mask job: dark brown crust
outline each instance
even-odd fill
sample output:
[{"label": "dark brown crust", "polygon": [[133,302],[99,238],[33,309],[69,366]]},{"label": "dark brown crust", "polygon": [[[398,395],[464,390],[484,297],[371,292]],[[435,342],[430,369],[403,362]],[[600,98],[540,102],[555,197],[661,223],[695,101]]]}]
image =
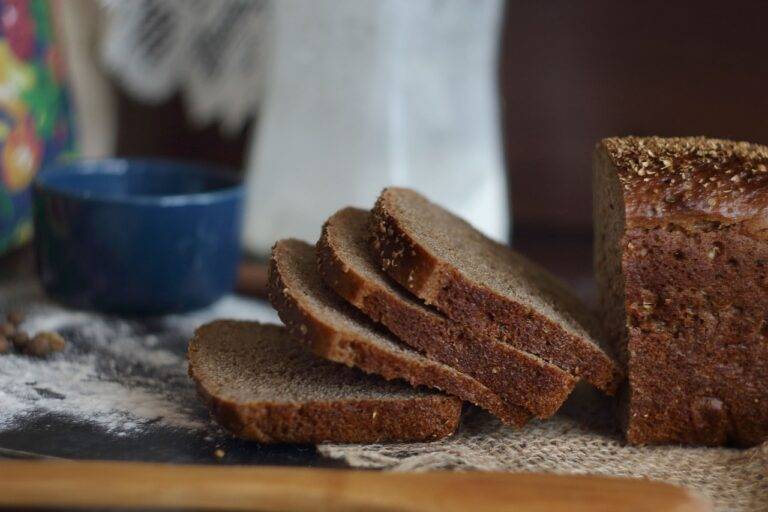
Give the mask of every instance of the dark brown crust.
[{"label": "dark brown crust", "polygon": [[[437,395],[395,400],[349,400],[308,402],[300,404],[260,402],[241,403],[219,396],[207,387],[205,376],[197,372],[196,362],[198,330],[190,343],[188,352],[189,374],[194,381],[199,396],[209,409],[212,417],[235,436],[264,443],[367,443],[409,441],[429,441],[447,437],[457,430],[461,413],[461,402],[455,398]],[[211,329],[213,324],[209,324],[201,328]]]},{"label": "dark brown crust", "polygon": [[501,396],[508,403],[525,407],[539,418],[548,418],[558,410],[575,385],[577,379],[558,368],[508,345],[485,337],[471,335],[454,322],[414,301],[410,301],[377,283],[365,278],[336,247],[338,243],[336,237],[341,236],[333,222],[345,215],[353,215],[367,223],[369,212],[346,208],[330,218],[325,224],[317,245],[319,270],[327,285],[373,320],[385,326],[405,343],[433,358],[472,376]]},{"label": "dark brown crust", "polygon": [[506,424],[520,427],[529,420],[530,414],[523,408],[505,404],[499,397],[477,381],[460,373],[448,373],[436,364],[420,366],[386,351],[351,332],[345,331],[342,327],[333,325],[314,313],[302,301],[299,293],[292,289],[294,285],[286,280],[282,266],[289,257],[289,244],[306,244],[296,240],[283,240],[277,242],[273,248],[269,266],[269,284],[268,288],[270,301],[292,336],[308,345],[315,354],[326,359],[360,369],[368,373],[376,374],[388,379],[402,379],[414,386],[422,385],[438,389],[484,408],[498,417]]},{"label": "dark brown crust", "polygon": [[[626,345],[629,363],[625,437],[632,444],[664,444],[668,443],[751,446],[768,439],[768,248],[764,235],[754,230],[753,218],[759,218],[759,210],[750,210],[744,206],[768,191],[768,182],[759,175],[747,183],[752,188],[763,182],[763,190],[745,189],[745,197],[736,198],[726,219],[729,206],[721,192],[713,196],[709,188],[699,187],[697,196],[680,196],[678,203],[658,217],[640,216],[640,203],[660,200],[666,190],[655,191],[644,188],[648,176],[658,186],[663,186],[654,163],[647,165],[642,176],[631,169],[616,169],[616,162],[629,166],[628,159],[641,160],[650,146],[639,152],[639,138],[613,139],[598,145],[597,158],[613,151],[603,172],[612,172],[625,186],[623,208],[628,208],[635,219],[628,219],[618,241],[624,282],[626,335],[616,341]],[[744,168],[744,159],[734,159],[733,153],[756,147],[752,145],[739,150],[732,147],[722,155],[711,153],[706,157],[736,167],[715,169],[704,165],[699,169],[711,184],[729,181],[736,171]],[[656,154],[659,144],[669,150],[685,141],[707,147],[700,139],[675,139],[667,145],[654,138],[649,149]],[[737,144],[715,140],[713,148]],[[755,167],[764,160],[756,158],[748,167]],[[615,154],[617,146],[624,148],[621,157]],[[721,222],[713,222],[713,215],[720,215]],[[693,174],[689,178],[696,181],[700,176]],[[705,199],[716,196],[717,203]],[[680,155],[670,160],[680,162]],[[661,159],[671,156],[662,152]],[[668,193],[678,190],[670,186]]]},{"label": "dark brown crust", "polygon": [[615,166],[624,191],[626,222],[629,227],[653,226],[661,222],[673,222],[678,225],[695,225],[703,222],[744,223],[755,232],[763,232],[768,226],[765,209],[768,204],[768,147],[751,143],[701,137],[617,137],[601,140],[596,149],[605,153]]},{"label": "dark brown crust", "polygon": [[555,322],[531,309],[468,279],[458,269],[434,256],[409,235],[388,204],[388,189],[384,189],[374,208],[371,227],[374,254],[378,257],[382,267],[393,279],[429,304],[434,305],[452,319],[481,336],[504,340],[521,350],[532,353],[586,381],[608,394],[614,394],[624,375],[619,365],[596,345],[569,332]]}]

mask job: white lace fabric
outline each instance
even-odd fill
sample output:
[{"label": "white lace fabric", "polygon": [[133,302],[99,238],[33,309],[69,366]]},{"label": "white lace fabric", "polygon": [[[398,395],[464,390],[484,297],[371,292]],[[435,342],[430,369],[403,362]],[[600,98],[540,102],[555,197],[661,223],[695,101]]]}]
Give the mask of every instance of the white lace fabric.
[{"label": "white lace fabric", "polygon": [[651,479],[688,487],[711,499],[719,511],[768,511],[768,443],[751,449],[707,448],[673,446],[651,447],[633,447],[623,443],[613,416],[611,402],[585,389],[580,389],[555,418],[547,421],[535,421],[521,429],[506,428],[488,414],[474,410],[466,417],[460,430],[455,436],[439,442],[366,445],[320,445],[317,450],[325,456],[342,460],[353,467],[403,471],[458,470],[537,472],[568,474],[590,474]]},{"label": "white lace fabric", "polygon": [[266,14],[269,4],[267,0],[142,0],[131,1],[102,0],[107,15],[101,48],[102,61],[109,72],[128,93],[142,101],[158,104],[178,92],[182,94],[193,121],[201,125],[220,120],[223,130],[232,131],[241,128],[244,122],[255,113],[262,95],[266,32],[269,25]]}]

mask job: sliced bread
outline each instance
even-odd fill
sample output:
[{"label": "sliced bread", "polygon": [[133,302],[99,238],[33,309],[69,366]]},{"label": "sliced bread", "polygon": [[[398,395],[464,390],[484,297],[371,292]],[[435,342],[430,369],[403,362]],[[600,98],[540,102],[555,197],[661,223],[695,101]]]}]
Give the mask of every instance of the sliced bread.
[{"label": "sliced bread", "polygon": [[293,337],[308,344],[314,353],[329,360],[360,368],[366,372],[380,375],[387,379],[403,379],[415,386],[422,385],[442,390],[486,409],[508,424],[520,426],[531,417],[524,408],[507,404],[496,394],[475,379],[444,364],[430,359],[403,344],[382,330],[338,296],[323,283],[317,270],[315,248],[305,242],[290,239],[278,241],[273,248],[269,269],[269,298]]},{"label": "sliced bread", "polygon": [[369,443],[387,441],[419,441],[443,438],[454,432],[458,425],[461,411],[461,400],[438,393],[415,389],[404,383],[391,382],[317,358],[290,337],[284,327],[253,322],[219,320],[205,325],[197,329],[188,349],[189,373],[196,383],[199,395],[208,406],[214,419],[236,436],[265,443]]},{"label": "sliced bread", "polygon": [[333,215],[325,224],[317,248],[319,270],[326,284],[370,318],[386,327],[402,341],[432,358],[470,375],[492,390],[508,403],[523,406],[539,418],[547,418],[556,412],[574,387],[576,380],[573,376],[557,367],[507,344],[485,336],[471,334],[458,324],[414,298],[388,278],[379,268],[370,251],[369,242],[370,212],[354,208],[346,208]]},{"label": "sliced bread", "polygon": [[535,355],[587,381],[607,393],[614,393],[623,376],[621,368],[600,344],[596,320],[577,298],[551,274],[509,248],[486,237],[465,221],[411,190],[399,188],[388,188],[383,191],[374,206],[371,227],[373,251],[383,269],[399,283],[427,303],[436,307],[452,319],[481,335],[504,340],[516,347]]}]

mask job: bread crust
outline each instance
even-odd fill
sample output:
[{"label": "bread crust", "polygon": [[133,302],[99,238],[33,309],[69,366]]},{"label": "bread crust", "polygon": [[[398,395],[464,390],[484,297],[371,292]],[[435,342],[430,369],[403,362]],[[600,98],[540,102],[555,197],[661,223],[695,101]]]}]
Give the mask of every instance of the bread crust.
[{"label": "bread crust", "polygon": [[[300,284],[292,282],[286,268],[297,253],[310,254],[314,257],[315,248],[299,240],[280,240],[273,247],[269,265],[269,299],[293,337],[307,344],[316,355],[335,362],[358,368],[368,373],[376,374],[388,379],[402,379],[414,386],[426,386],[438,389],[484,408],[509,425],[520,427],[530,419],[530,413],[522,407],[506,404],[492,391],[474,379],[442,364],[425,359],[423,363],[409,360],[387,351],[341,326],[332,324],[302,298],[297,288]],[[361,322],[369,322],[360,313],[334,295],[340,303],[336,306]],[[329,288],[327,294],[334,294]]]},{"label": "bread crust", "polygon": [[[494,291],[469,278],[460,270],[427,249],[402,223],[393,204],[398,194],[417,195],[413,191],[388,187],[379,197],[372,211],[371,227],[373,252],[385,272],[396,281],[427,303],[436,307],[450,318],[480,336],[503,340],[517,348],[535,355],[588,382],[608,394],[614,394],[624,377],[623,371],[616,361],[597,345],[574,333],[529,307]],[[512,258],[511,249],[503,249]],[[513,257],[522,259],[518,254]]]},{"label": "bread crust", "polygon": [[[472,376],[498,394],[508,403],[525,407],[540,419],[548,418],[558,410],[575,385],[577,379],[555,366],[503,343],[482,336],[472,335],[458,325],[441,314],[376,281],[366,278],[341,248],[344,223],[350,227],[345,236],[360,236],[361,228],[364,234],[369,222],[370,212],[353,208],[346,208],[338,212],[325,223],[317,247],[319,271],[327,285],[373,320],[382,324],[405,343],[433,358]],[[382,272],[371,261],[372,271]],[[357,241],[368,248],[366,239]]]},{"label": "bread crust", "polygon": [[[755,445],[768,438],[768,321],[765,313],[768,309],[768,243],[763,230],[764,200],[768,195],[768,168],[759,168],[768,164],[768,148],[752,144],[700,138],[607,138],[596,146],[595,178],[616,180],[610,204],[615,219],[596,215],[596,231],[608,232],[607,224],[614,221],[613,234],[602,241],[595,254],[615,252],[618,257],[623,309],[605,311],[605,319],[628,360],[628,388],[623,409],[626,439],[633,444]],[[614,300],[619,295],[607,279],[599,279],[601,295]]]},{"label": "bread crust", "polygon": [[403,441],[429,441],[447,437],[457,430],[461,413],[461,401],[453,397],[437,395],[385,400],[347,400],[311,401],[300,403],[259,401],[239,402],[222,396],[208,384],[204,373],[197,365],[199,346],[204,337],[215,336],[216,331],[230,324],[250,324],[258,333],[259,323],[222,320],[206,324],[196,330],[188,348],[189,374],[195,383],[198,395],[208,408],[212,417],[235,436],[263,443],[369,443]]},{"label": "bread crust", "polygon": [[607,138],[598,143],[597,150],[607,156],[613,164],[623,187],[624,207],[627,227],[649,227],[670,223],[695,229],[704,224],[714,222],[726,225],[740,224],[754,236],[766,238],[768,225],[768,146],[743,142],[701,137],[630,137]]}]

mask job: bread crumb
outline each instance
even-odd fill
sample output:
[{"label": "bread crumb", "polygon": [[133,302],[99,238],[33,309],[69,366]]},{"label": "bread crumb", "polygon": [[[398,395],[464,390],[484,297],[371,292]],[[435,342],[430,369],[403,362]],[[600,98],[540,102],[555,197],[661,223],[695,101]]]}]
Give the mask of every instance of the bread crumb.
[{"label": "bread crumb", "polygon": [[9,337],[13,335],[15,333],[16,329],[15,325],[10,322],[5,322],[1,324],[0,325],[0,335],[4,336],[5,337]]},{"label": "bread crumb", "polygon": [[18,350],[22,350],[26,347],[30,340],[30,336],[24,331],[17,330],[10,338],[10,340],[16,348]]},{"label": "bread crumb", "polygon": [[7,313],[6,317],[7,321],[17,327],[24,321],[25,315],[21,311],[17,310],[12,310]]},{"label": "bread crumb", "polygon": [[37,357],[45,357],[53,353],[62,351],[65,347],[66,343],[64,339],[57,333],[50,331],[41,331],[35,335],[32,339],[26,346],[24,350],[25,354]]},{"label": "bread crumb", "polygon": [[11,349],[11,343],[6,337],[2,336],[0,336],[0,354],[8,353]]}]

